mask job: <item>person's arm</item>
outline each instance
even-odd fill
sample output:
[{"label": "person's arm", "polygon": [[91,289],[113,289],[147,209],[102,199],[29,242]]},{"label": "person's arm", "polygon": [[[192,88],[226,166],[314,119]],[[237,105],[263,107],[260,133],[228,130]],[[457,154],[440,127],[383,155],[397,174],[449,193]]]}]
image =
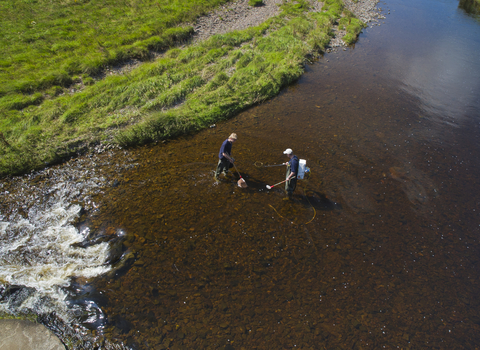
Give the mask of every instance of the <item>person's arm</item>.
[{"label": "person's arm", "polygon": [[234,161],[233,159],[229,154],[225,153],[222,153],[223,157],[226,157],[233,165]]}]

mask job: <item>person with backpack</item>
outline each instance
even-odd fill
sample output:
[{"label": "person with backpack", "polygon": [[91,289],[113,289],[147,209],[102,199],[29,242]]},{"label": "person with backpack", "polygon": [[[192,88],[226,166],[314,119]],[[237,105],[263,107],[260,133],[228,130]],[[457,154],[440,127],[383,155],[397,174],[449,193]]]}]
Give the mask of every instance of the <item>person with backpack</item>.
[{"label": "person with backpack", "polygon": [[288,162],[284,163],[287,167],[286,173],[286,177],[285,190],[287,195],[283,200],[291,200],[297,183],[297,178],[299,163],[298,157],[293,154],[292,148],[287,148],[283,153],[289,158]]}]

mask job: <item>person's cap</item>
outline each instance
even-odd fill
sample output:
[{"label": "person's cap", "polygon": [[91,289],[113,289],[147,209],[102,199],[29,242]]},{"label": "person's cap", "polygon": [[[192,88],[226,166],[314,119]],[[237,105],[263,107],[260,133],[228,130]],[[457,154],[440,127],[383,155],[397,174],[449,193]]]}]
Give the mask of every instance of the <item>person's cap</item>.
[{"label": "person's cap", "polygon": [[236,133],[232,133],[229,137],[229,139],[237,140],[237,134]]},{"label": "person's cap", "polygon": [[293,153],[292,149],[288,148],[282,153],[288,155]]}]

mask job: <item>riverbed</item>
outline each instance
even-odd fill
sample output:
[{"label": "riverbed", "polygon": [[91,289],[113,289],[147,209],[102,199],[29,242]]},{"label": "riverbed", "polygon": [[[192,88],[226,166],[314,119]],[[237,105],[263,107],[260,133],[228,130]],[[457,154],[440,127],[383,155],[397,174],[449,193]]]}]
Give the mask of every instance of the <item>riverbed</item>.
[{"label": "riverbed", "polygon": [[[472,349],[480,342],[478,263],[480,259],[478,202],[479,166],[480,28],[478,18],[463,11],[454,0],[390,1],[378,4],[386,18],[362,33],[356,46],[330,53],[308,66],[304,77],[277,97],[197,134],[129,150],[112,150],[2,183],[2,196],[12,203],[23,201],[21,206],[2,210],[2,266],[12,269],[2,275],[2,310],[13,313],[40,308],[43,322],[65,338],[64,333],[75,334],[78,344],[105,344],[104,348],[161,349],[252,349],[411,348]],[[284,149],[291,148],[300,159],[305,159],[312,175],[299,181],[292,201],[285,201],[282,187],[266,188],[284,179],[285,167],[269,167],[286,161]],[[232,149],[237,168],[218,183],[213,178],[219,147],[232,131],[239,136]],[[238,187],[239,174],[246,180],[247,188]]]}]

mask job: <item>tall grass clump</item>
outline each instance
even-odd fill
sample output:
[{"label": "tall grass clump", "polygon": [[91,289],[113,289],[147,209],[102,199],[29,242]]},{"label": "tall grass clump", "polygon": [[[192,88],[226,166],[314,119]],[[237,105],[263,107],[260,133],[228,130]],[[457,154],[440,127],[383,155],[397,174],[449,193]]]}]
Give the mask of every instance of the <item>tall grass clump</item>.
[{"label": "tall grass clump", "polygon": [[[171,1],[157,11],[149,0],[142,0],[145,5],[151,4],[152,8],[139,6],[140,2],[130,2],[129,13],[145,20],[142,24],[134,23],[109,6],[110,1],[78,0],[62,10],[65,15],[50,18],[53,23],[63,23],[60,41],[49,39],[51,51],[59,55],[57,71],[37,73],[44,78],[41,88],[20,75],[14,86],[2,86],[0,93],[0,107],[2,114],[0,121],[0,174],[15,174],[43,167],[85,150],[93,144],[100,142],[112,142],[124,146],[133,146],[197,131],[219,121],[230,118],[242,110],[274,96],[302,75],[307,57],[323,51],[331,39],[333,23],[340,21],[347,29],[356,25],[356,19],[344,9],[340,0],[327,0],[322,13],[307,12],[309,3],[303,0],[285,2],[279,15],[256,27],[214,36],[202,42],[182,48],[171,48],[158,60],[146,62],[125,75],[112,75],[83,85],[83,89],[72,94],[65,87],[84,82],[104,64],[147,54],[149,50],[172,46],[185,33],[183,28],[166,27],[190,19],[193,15],[177,10],[191,8],[191,2]],[[103,37],[95,38],[96,28],[84,28],[92,37],[80,36],[74,30],[76,26],[84,27],[87,20],[80,20],[72,15],[91,8],[93,2],[104,17],[108,14],[124,19],[123,25],[117,24],[111,38]],[[150,19],[149,9],[166,22],[161,25]],[[30,0],[35,4],[51,5],[47,0]],[[126,29],[131,25],[138,25],[138,32]],[[206,9],[207,2],[200,8],[194,7],[198,13]],[[81,51],[92,44],[96,50]],[[108,26],[99,21],[98,28]],[[98,13],[90,17],[100,19]],[[63,59],[69,52],[72,57]]]},{"label": "tall grass clump", "polygon": [[339,24],[341,28],[346,30],[347,34],[341,39],[347,44],[351,44],[356,41],[359,34],[366,25],[366,24],[356,18],[352,12],[345,10],[344,12],[344,16],[339,20]]}]

